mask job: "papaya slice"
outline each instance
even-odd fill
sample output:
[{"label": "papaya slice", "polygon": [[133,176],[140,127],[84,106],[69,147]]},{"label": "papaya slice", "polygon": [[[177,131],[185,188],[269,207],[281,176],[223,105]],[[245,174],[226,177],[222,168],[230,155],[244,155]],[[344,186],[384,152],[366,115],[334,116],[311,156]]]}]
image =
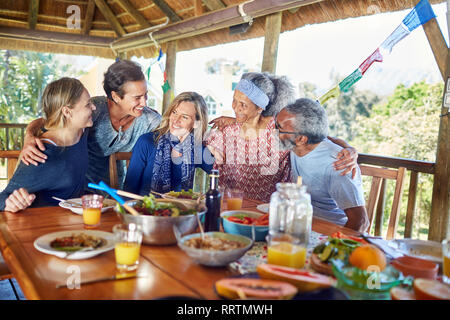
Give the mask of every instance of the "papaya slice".
[{"label": "papaya slice", "polygon": [[415,295],[414,291],[399,287],[393,287],[390,291],[390,293],[392,300],[415,300],[417,299]]},{"label": "papaya slice", "polygon": [[264,279],[270,279],[274,280],[285,281],[295,286],[298,290],[303,292],[316,290],[330,287],[334,284],[335,280],[330,277],[316,273],[311,272],[304,269],[298,269],[287,267],[268,264],[261,264],[257,266],[257,271],[260,277]]},{"label": "papaya slice", "polygon": [[245,278],[228,278],[219,280],[215,283],[216,291],[221,296],[230,299],[246,299],[250,298],[263,299],[285,299],[283,300],[291,299],[299,291],[292,285],[285,282],[261,279]]},{"label": "papaya slice", "polygon": [[414,280],[413,285],[414,291],[417,299],[422,300],[450,300],[450,287],[436,280],[426,279],[420,278]]}]

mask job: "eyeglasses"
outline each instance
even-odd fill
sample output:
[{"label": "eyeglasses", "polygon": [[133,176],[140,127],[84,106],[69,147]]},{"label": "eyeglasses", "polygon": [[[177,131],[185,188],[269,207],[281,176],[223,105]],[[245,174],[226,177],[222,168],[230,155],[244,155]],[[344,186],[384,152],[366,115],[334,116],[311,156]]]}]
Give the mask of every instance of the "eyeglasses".
[{"label": "eyeglasses", "polygon": [[275,118],[275,129],[277,129],[280,134],[301,134],[300,132],[296,132],[286,131],[281,130],[281,129],[277,121],[276,120]]}]

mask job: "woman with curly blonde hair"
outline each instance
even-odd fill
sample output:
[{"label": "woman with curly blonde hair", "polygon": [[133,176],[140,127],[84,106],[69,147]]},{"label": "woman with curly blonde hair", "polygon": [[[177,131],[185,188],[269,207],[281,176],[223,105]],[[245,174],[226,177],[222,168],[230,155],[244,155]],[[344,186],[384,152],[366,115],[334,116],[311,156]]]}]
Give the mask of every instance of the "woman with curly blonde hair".
[{"label": "woman with curly blonde hair", "polygon": [[160,126],[154,131],[143,135],[139,138],[133,150],[125,181],[124,190],[146,196],[151,191],[162,192],[187,190],[192,188],[195,168],[200,167],[207,172],[211,170],[214,159],[208,149],[202,145],[202,138],[207,128],[208,123],[207,116],[207,106],[202,96],[194,92],[183,92],[176,97],[163,115]]}]

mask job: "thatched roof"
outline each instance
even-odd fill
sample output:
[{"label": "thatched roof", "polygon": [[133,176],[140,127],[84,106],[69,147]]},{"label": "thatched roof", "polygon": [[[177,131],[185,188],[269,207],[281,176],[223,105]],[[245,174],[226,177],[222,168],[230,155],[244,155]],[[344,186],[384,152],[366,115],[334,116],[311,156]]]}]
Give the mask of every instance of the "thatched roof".
[{"label": "thatched roof", "polygon": [[[107,0],[0,0],[0,49],[30,50],[47,52],[86,55],[114,58],[115,54],[109,44],[118,39],[128,38],[127,34],[136,32],[165,22],[169,17],[169,23],[160,29],[181,27],[184,22],[190,22],[194,27],[197,20],[212,14],[229,11],[233,8],[238,18],[241,19],[236,6],[246,0]],[[283,12],[282,32],[292,30],[306,25],[375,14],[379,12],[388,12],[412,8],[419,0],[311,0],[283,1],[271,1],[287,3]],[[191,32],[185,36],[178,34],[178,51],[187,50],[264,36],[265,16],[255,17],[252,25],[245,33],[230,35],[228,25],[217,30],[210,28],[208,32],[195,35]],[[128,49],[128,56],[134,55],[147,57],[154,56],[154,45],[149,41],[139,48],[133,47]],[[67,23],[69,17],[76,13],[79,7],[80,19],[79,28],[70,28]],[[255,0],[254,3],[249,3],[243,8],[249,8],[259,2],[268,2],[261,0]],[[161,36],[159,41],[164,49],[165,38]],[[432,4],[444,2],[444,0],[429,0]],[[68,12],[68,6],[76,6],[73,10]],[[148,31],[143,36],[148,37]]]}]

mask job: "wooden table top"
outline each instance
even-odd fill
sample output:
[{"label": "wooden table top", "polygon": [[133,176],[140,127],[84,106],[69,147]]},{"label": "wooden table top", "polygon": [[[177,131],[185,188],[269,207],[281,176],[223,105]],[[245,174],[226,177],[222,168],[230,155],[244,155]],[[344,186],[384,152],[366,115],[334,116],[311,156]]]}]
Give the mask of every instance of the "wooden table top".
[{"label": "wooden table top", "polygon": [[[109,281],[83,285],[79,289],[56,288],[56,285],[66,283],[69,277],[79,276],[80,281],[85,281],[115,274],[115,264],[114,249],[90,259],[80,260],[67,260],[39,252],[33,245],[34,240],[45,234],[58,231],[83,229],[83,217],[61,207],[29,208],[17,214],[6,212],[0,212],[0,249],[5,260],[27,299],[155,299],[170,296],[180,296],[204,299],[219,299],[213,289],[214,282],[230,275],[234,272],[225,267],[215,268],[198,265],[176,245],[168,246],[156,246],[142,245],[139,273],[146,277],[114,281]],[[327,235],[340,231],[347,234],[356,235],[354,231],[333,224],[323,220],[313,219],[312,230]],[[99,230],[112,232],[112,227],[120,221],[113,209],[102,214]],[[256,211],[256,206],[262,202],[244,199],[243,208]]]}]

